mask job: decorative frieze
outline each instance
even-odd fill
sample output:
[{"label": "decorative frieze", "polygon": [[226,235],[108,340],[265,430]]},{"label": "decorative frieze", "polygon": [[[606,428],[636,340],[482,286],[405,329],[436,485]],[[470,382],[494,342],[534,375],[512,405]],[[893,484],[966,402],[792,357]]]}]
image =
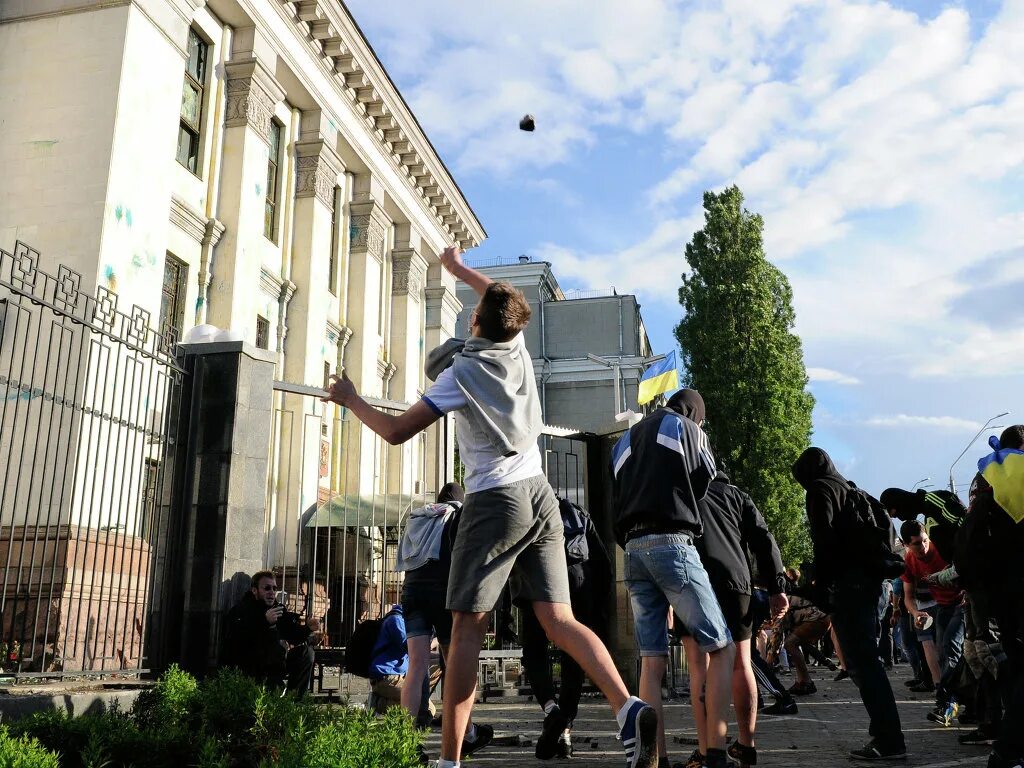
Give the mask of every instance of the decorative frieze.
[{"label": "decorative frieze", "polygon": [[428,264],[424,258],[416,250],[411,249],[397,249],[392,252],[392,294],[397,295],[409,295],[418,299],[425,283]]},{"label": "decorative frieze", "polygon": [[383,262],[387,228],[390,224],[390,220],[379,205],[373,201],[367,201],[352,204],[351,208],[352,212],[350,219],[350,251],[355,252],[366,252],[380,262]]},{"label": "decorative frieze", "polygon": [[334,207],[334,193],[338,176],[343,168],[342,162],[328,144],[322,140],[296,142],[296,198],[315,197],[330,209]]},{"label": "decorative frieze", "polygon": [[256,133],[269,143],[270,127],[275,106],[283,97],[283,90],[270,73],[257,59],[249,59],[226,62],[225,68],[227,72],[225,126],[229,127],[249,125]]}]

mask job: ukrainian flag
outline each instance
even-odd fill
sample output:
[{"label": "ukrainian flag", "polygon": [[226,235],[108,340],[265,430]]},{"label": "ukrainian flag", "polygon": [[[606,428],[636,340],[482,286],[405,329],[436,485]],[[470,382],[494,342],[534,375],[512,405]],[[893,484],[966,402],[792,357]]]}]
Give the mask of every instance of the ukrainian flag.
[{"label": "ukrainian flag", "polygon": [[679,388],[678,373],[675,350],[673,350],[662,360],[650,366],[640,379],[638,395],[638,403],[642,405],[649,402],[659,395]]},{"label": "ukrainian flag", "polygon": [[992,488],[995,500],[1011,517],[1017,523],[1024,521],[1024,451],[1013,449],[1000,449],[994,444],[996,451],[977,462],[979,471]]}]

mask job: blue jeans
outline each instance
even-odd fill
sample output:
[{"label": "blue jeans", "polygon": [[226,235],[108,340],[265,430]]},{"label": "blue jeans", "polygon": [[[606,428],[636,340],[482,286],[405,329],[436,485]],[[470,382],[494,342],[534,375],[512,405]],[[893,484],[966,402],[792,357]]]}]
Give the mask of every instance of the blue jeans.
[{"label": "blue jeans", "polygon": [[941,679],[937,684],[937,703],[943,705],[947,703],[950,693],[948,689],[956,670],[962,655],[965,630],[963,607],[958,603],[950,606],[938,606],[934,616],[934,623],[936,647],[939,652]]},{"label": "blue jeans", "polygon": [[713,652],[728,646],[732,641],[724,616],[710,584],[707,573],[689,536],[678,534],[661,534],[634,538],[627,542],[625,549],[625,577],[633,610],[635,639],[641,656],[664,656],[668,654],[668,610],[673,608],[684,624],[689,634],[705,652]]},{"label": "blue jeans", "polygon": [[904,747],[905,743],[894,695],[878,653],[876,633],[877,621],[877,606],[881,587],[880,583],[868,584],[849,579],[840,582],[836,587],[833,603],[832,624],[838,638],[850,677],[857,686],[870,719],[869,733],[873,739],[886,748]]}]

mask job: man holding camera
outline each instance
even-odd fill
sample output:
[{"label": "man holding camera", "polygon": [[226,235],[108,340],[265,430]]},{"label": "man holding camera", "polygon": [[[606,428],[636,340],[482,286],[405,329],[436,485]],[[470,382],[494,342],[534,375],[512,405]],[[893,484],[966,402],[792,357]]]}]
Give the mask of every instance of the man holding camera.
[{"label": "man holding camera", "polygon": [[260,571],[252,576],[250,588],[239,603],[232,608],[227,616],[221,666],[232,666],[269,687],[280,687],[287,677],[287,690],[303,696],[310,688],[315,652],[308,641],[316,626],[302,625],[297,614],[287,611],[279,594],[276,576],[270,571]]}]

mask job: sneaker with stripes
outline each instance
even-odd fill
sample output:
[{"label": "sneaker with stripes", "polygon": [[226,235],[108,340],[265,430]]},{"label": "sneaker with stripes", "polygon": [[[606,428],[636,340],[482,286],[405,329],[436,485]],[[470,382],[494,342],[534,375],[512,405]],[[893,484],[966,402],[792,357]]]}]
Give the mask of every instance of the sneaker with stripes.
[{"label": "sneaker with stripes", "polygon": [[638,698],[628,710],[624,724],[619,733],[625,752],[626,758],[626,768],[656,768],[658,759],[657,752],[657,715],[654,709]]}]

